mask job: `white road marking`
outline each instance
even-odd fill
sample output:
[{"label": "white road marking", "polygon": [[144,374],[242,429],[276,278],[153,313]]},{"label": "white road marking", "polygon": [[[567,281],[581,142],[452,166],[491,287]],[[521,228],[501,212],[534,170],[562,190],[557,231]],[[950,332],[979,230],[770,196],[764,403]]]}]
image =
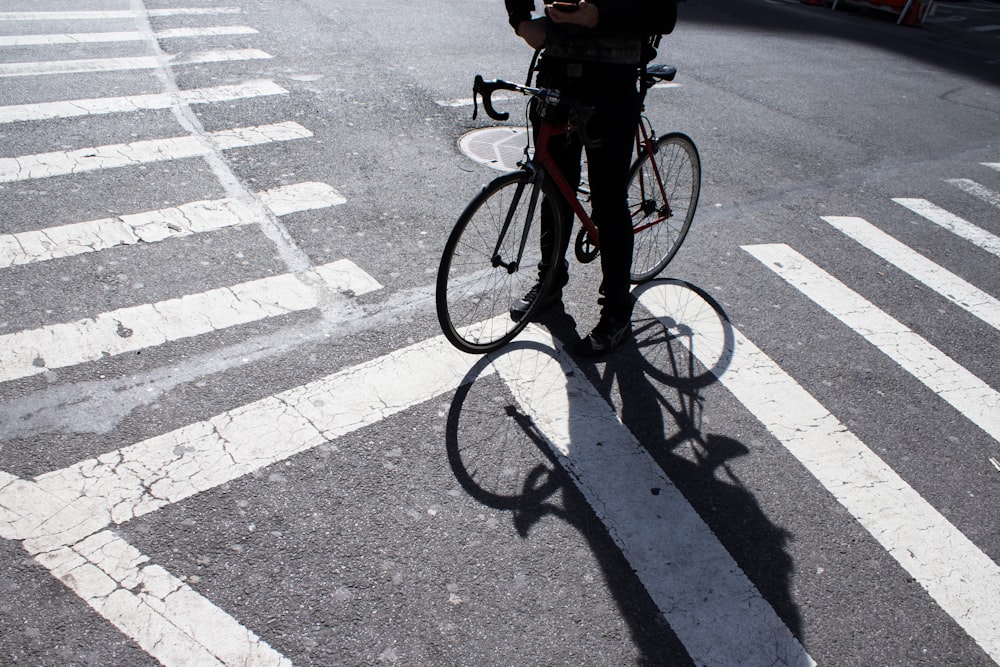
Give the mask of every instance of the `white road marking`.
[{"label": "white road marking", "polygon": [[150,304],[123,308],[73,322],[55,324],[0,336],[0,383],[43,373],[47,369],[62,368],[130,351],[134,351],[234,326],[320,306],[324,291],[331,290],[358,295],[379,289],[381,285],[350,261],[342,260],[314,268],[304,275],[284,274]]},{"label": "white road marking", "polygon": [[[176,430],[41,476],[30,482],[0,472],[0,538],[22,541],[32,555],[75,543],[114,524],[120,524],[218,486],[379,421],[458,388],[469,370],[480,358],[459,352],[441,336],[406,348]],[[400,376],[420,381],[399,382]]]},{"label": "white road marking", "polygon": [[292,663],[229,615],[158,565],[148,564],[149,559],[121,538],[108,531],[102,531],[76,544],[38,555],[36,559],[96,611],[155,658],[168,667],[185,667],[189,665],[252,665],[256,667],[291,667]]},{"label": "white road marking", "polygon": [[287,90],[268,79],[258,79],[239,84],[179,91],[176,102],[170,94],[152,94],[129,96],[70,100],[54,102],[4,106],[0,106],[0,123],[43,120],[47,119],[134,112],[138,110],[169,109],[174,103],[189,104],[212,103],[264,96],[287,94]]},{"label": "white road marking", "polygon": [[[0,538],[21,541],[24,548],[98,612],[168,667],[185,667],[192,664],[285,665],[289,663],[231,617],[158,566],[146,566],[147,558],[105,529],[215,487],[455,390],[478,358],[459,352],[440,336],[192,425],[28,481],[0,471]],[[399,382],[400,377],[419,378],[420,382]]]},{"label": "white road marking", "polygon": [[991,168],[995,170],[1000,171],[1000,163],[982,163],[984,167],[985,166]]},{"label": "white road marking", "polygon": [[704,522],[573,361],[555,347],[550,335],[532,326],[519,340],[533,340],[542,347],[514,348],[498,355],[493,364],[526,414],[530,416],[612,537],[696,665],[759,667],[777,665],[800,666],[816,664]]},{"label": "white road marking", "polygon": [[223,130],[207,134],[207,138],[214,146],[207,145],[196,136],[187,136],[102,146],[0,159],[0,183],[27,180],[57,176],[209,155],[214,149],[221,150],[253,146],[276,141],[285,141],[309,137],[313,134],[295,122],[284,122],[271,125]]},{"label": "white road marking", "polygon": [[[1000,662],[1000,568],[936,510],[790,376],[740,332],[733,329],[734,343],[725,371],[717,376],[723,384],[808,470],[971,637],[995,661]],[[675,314],[660,304],[676,302],[658,292],[660,285],[643,292],[638,301],[669,328]],[[699,341],[699,331],[694,332],[692,351],[706,367],[716,363],[717,341]],[[688,337],[682,334],[678,339],[686,343]],[[781,262],[791,261],[782,255]]]},{"label": "white road marking", "polygon": [[997,329],[1000,329],[1000,301],[984,291],[977,288],[961,278],[928,259],[861,218],[856,217],[822,216],[824,220],[840,231],[955,304]]},{"label": "white road marking", "polygon": [[[98,529],[74,544],[50,542],[50,549],[36,550],[27,542],[21,544],[35,559],[102,616],[163,664],[172,667],[221,664],[237,665],[290,666],[288,661],[234,619],[159,566],[147,564],[149,559],[111,531]],[[70,505],[48,493],[36,483],[17,478],[0,470],[0,535],[6,539],[18,539],[19,529],[28,526],[45,532],[53,524],[94,524],[85,504]]]},{"label": "white road marking", "polygon": [[[192,202],[175,207],[111,218],[75,223],[33,231],[0,235],[0,268],[8,267],[98,251],[121,245],[155,242],[255,222],[253,212],[236,200],[226,199]],[[296,212],[334,206],[344,203],[346,199],[329,186],[322,183],[301,183],[282,187],[261,193],[260,198],[274,215],[281,216]]]},{"label": "white road marking", "polygon": [[894,198],[893,201],[907,208],[928,220],[948,230],[994,255],[1000,257],[1000,237],[993,234],[923,199],[899,198]]},{"label": "white road marking", "polygon": [[968,179],[948,179],[947,182],[959,188],[968,194],[972,195],[990,204],[995,207],[1000,208],[1000,193],[995,192],[972,180]]},{"label": "white road marking", "polygon": [[209,8],[179,8],[149,9],[144,12],[132,10],[114,10],[108,11],[94,10],[72,11],[0,12],[0,22],[7,21],[56,21],[79,20],[108,20],[141,18],[145,15],[154,17],[236,14],[243,12],[240,7],[211,7]]},{"label": "white road marking", "polygon": [[882,311],[822,269],[785,244],[742,246],[745,250],[818,305],[863,337],[988,434],[995,441],[1000,442],[1000,394],[924,339]]},{"label": "white road marking", "polygon": [[11,77],[104,72],[151,69],[156,69],[166,65],[187,65],[262,59],[270,59],[271,55],[258,49],[229,49],[194,52],[169,56],[165,59],[155,56],[148,56],[54,61],[24,62],[0,64],[0,77]]},{"label": "white road marking", "polygon": [[150,34],[138,31],[98,32],[23,35],[8,35],[0,36],[0,47],[13,47],[42,45],[103,43],[143,41],[151,38],[163,39],[258,34],[257,30],[247,26],[214,26],[198,28],[182,28],[163,30]]}]

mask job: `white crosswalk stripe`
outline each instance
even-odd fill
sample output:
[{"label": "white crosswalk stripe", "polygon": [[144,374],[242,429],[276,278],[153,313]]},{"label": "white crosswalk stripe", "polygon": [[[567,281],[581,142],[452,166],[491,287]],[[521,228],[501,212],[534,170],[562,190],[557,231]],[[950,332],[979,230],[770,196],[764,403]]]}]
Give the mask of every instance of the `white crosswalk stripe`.
[{"label": "white crosswalk stripe", "polygon": [[68,44],[82,44],[144,41],[151,38],[168,39],[257,34],[257,30],[247,26],[216,26],[201,28],[181,28],[157,31],[151,34],[139,31],[99,32],[21,35],[12,35],[0,36],[0,47],[11,47]]},{"label": "white crosswalk stripe", "polygon": [[258,79],[239,84],[179,91],[177,95],[157,94],[70,100],[65,101],[4,106],[0,107],[0,123],[7,123],[119,113],[128,113],[142,110],[167,109],[176,104],[204,104],[238,100],[248,98],[288,94],[287,90],[267,79]]},{"label": "white crosswalk stripe", "polygon": [[995,207],[1000,208],[1000,193],[993,191],[970,179],[949,179],[948,182],[954,185],[969,194],[979,198]]},{"label": "white crosswalk stripe", "polygon": [[814,302],[867,340],[987,433],[994,440],[1000,442],[1000,394],[911,330],[879,309],[825,271],[785,244],[743,246],[745,250]]},{"label": "white crosswalk stripe", "polygon": [[[1000,661],[1000,568],[948,521],[779,366],[736,329],[725,372],[718,375],[719,380],[887,550],[993,659]],[[664,292],[674,288],[648,290],[640,296],[640,304],[672,328],[677,299]],[[712,367],[720,342],[697,331],[678,337],[705,366]],[[770,253],[771,247],[754,246],[746,249],[770,265],[796,261],[791,251]]]},{"label": "white crosswalk stripe", "polygon": [[926,200],[917,198],[895,198],[893,201],[907,208],[928,220],[944,228],[974,244],[1000,258],[1000,237],[993,234],[946,210]]},{"label": "white crosswalk stripe", "polygon": [[74,322],[62,323],[0,336],[0,383],[41,373],[48,369],[61,368],[149,347],[267,318],[318,307],[326,292],[360,294],[380,289],[381,285],[348,260],[339,261],[317,267],[308,275],[285,274],[151,304],[123,308]]},{"label": "white crosswalk stripe", "polygon": [[271,59],[271,55],[258,49],[229,49],[196,52],[172,55],[162,58],[158,56],[143,56],[56,61],[24,62],[0,64],[0,77],[20,77],[46,75],[91,73],[157,69],[167,65],[175,66],[184,65],[219,63],[246,60]]},{"label": "white crosswalk stripe", "polygon": [[[255,220],[254,213],[238,200],[228,199],[191,202],[180,206],[140,213],[0,236],[0,268],[94,252],[122,245],[149,243],[251,223]],[[278,216],[342,204],[346,200],[328,185],[320,183],[303,183],[274,189],[260,194],[260,198],[273,214]]]},{"label": "white crosswalk stripe", "polygon": [[136,19],[144,16],[155,17],[223,15],[242,13],[241,7],[223,6],[221,7],[205,7],[148,9],[144,11],[130,10],[91,10],[69,11],[19,11],[0,12],[0,22],[9,21],[63,21],[78,20],[82,21],[97,20]]},{"label": "white crosswalk stripe", "polygon": [[186,136],[93,147],[0,159],[0,183],[37,179],[203,156],[210,154],[214,149],[225,150],[247,147],[280,141],[287,141],[311,137],[312,133],[296,122],[283,122],[270,125],[216,131],[206,135],[213,145],[208,145],[195,136]]},{"label": "white crosswalk stripe", "polygon": [[886,234],[864,219],[855,217],[822,216],[824,220],[860,244],[907,273],[942,296],[995,328],[1000,330],[1000,301],[923,256]]}]

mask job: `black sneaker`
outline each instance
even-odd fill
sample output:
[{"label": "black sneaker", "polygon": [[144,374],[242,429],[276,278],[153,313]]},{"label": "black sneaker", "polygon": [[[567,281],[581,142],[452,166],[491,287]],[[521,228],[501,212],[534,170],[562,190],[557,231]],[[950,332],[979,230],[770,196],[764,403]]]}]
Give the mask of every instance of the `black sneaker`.
[{"label": "black sneaker", "polygon": [[[538,299],[541,291],[541,284],[535,284],[525,295],[513,303],[510,308],[510,315],[513,321],[517,322],[522,319],[536,299]],[[551,291],[543,297],[538,310],[540,310],[548,306],[561,301],[562,295],[562,288]]]},{"label": "black sneaker", "polygon": [[627,319],[621,321],[617,321],[607,316],[602,315],[597,325],[588,336],[579,341],[575,347],[575,353],[582,357],[596,357],[606,354],[619,346],[628,339],[631,334],[631,321]]}]

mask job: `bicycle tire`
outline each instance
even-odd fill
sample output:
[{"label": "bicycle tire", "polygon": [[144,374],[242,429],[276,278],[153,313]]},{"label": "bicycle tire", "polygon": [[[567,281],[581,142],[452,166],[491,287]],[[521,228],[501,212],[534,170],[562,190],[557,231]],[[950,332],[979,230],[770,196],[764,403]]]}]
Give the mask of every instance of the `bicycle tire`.
[{"label": "bicycle tire", "polygon": [[[436,282],[436,306],[439,323],[447,339],[459,349],[469,353],[482,354],[497,350],[511,340],[530,322],[541,303],[539,298],[517,322],[510,315],[510,306],[539,281],[541,213],[545,200],[560,196],[548,182],[536,180],[530,172],[523,170],[496,177],[472,200],[460,216],[445,245]],[[559,248],[563,225],[559,217],[554,217],[553,247]],[[556,272],[550,269],[542,279],[543,294],[549,290]],[[527,217],[534,197],[536,202],[529,221]],[[498,255],[505,264],[498,266],[494,258]],[[500,244],[501,233],[509,219],[507,229]],[[552,209],[553,216],[561,216],[559,209]]]},{"label": "bicycle tire", "polygon": [[[687,234],[695,213],[700,192],[701,170],[699,154],[693,141],[686,134],[675,132],[661,136],[655,141],[653,153],[643,150],[630,167],[628,191],[628,202],[635,236],[630,278],[635,285],[647,281],[658,275],[673,258]],[[661,180],[657,179],[653,167],[652,156]]]}]

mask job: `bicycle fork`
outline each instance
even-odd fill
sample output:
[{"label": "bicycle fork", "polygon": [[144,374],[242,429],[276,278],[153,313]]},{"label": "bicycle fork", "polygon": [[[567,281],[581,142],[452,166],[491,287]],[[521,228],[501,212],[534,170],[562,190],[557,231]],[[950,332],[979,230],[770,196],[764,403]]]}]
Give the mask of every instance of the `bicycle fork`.
[{"label": "bicycle fork", "polygon": [[659,216],[651,222],[634,229],[634,233],[638,233],[661,222],[666,219],[672,217],[673,213],[668,200],[666,190],[656,158],[659,148],[655,140],[650,137],[643,122],[640,122],[639,130],[642,135],[641,140],[637,131],[636,140],[637,156],[644,147],[649,156],[649,163],[654,176],[656,189],[660,192],[663,197],[662,206],[657,207],[655,200],[647,198],[646,193],[647,186],[641,168],[639,172],[640,202],[637,213],[646,216],[652,214],[655,210]]},{"label": "bicycle fork", "polygon": [[[493,268],[501,267],[505,268],[509,275],[518,271],[523,258],[529,230],[538,201],[539,194],[541,187],[539,180],[541,176],[538,172],[534,172],[531,179],[527,181],[519,181],[508,210],[491,259]],[[527,211],[524,221],[523,230],[518,247],[516,258],[508,262],[504,262],[500,252],[509,231],[520,202],[526,183],[530,183],[532,188]]]}]

